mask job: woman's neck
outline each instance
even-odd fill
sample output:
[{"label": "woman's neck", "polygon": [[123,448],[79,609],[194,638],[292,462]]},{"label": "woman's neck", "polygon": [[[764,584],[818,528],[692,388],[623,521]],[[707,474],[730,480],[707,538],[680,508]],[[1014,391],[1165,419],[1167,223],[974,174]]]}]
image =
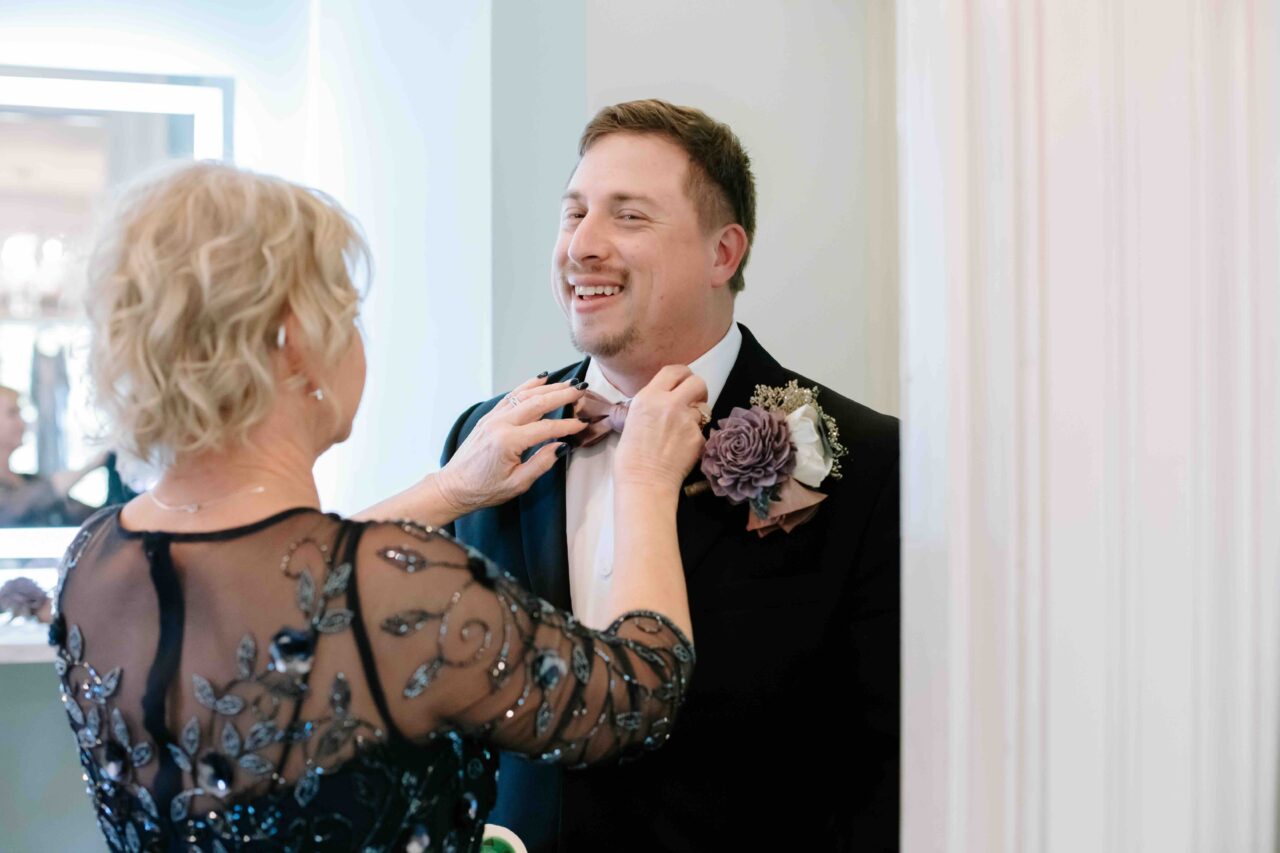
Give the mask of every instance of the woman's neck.
[{"label": "woman's neck", "polygon": [[209,531],[241,526],[269,517],[283,510],[300,506],[319,509],[320,502],[312,471],[316,456],[291,441],[271,445],[257,444],[230,451],[207,453],[181,458],[169,466],[153,488],[127,504],[121,518],[127,528],[184,532]]}]

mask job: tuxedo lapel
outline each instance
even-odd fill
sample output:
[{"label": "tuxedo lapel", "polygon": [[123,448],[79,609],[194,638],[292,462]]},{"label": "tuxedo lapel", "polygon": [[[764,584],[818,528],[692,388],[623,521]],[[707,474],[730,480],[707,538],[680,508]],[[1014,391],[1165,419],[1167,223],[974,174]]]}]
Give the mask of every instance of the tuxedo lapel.
[{"label": "tuxedo lapel", "polygon": [[[691,497],[681,492],[677,512],[677,525],[682,561],[686,577],[694,573],[716,541],[736,524],[746,526],[746,507],[731,505],[728,500],[717,496],[708,489]],[[739,324],[742,340],[738,356],[712,411],[712,427],[729,415],[734,407],[747,408],[758,384],[781,385],[786,383],[786,371],[763,348],[745,326]],[[684,484],[688,486],[706,479],[696,465]]]},{"label": "tuxedo lapel", "polygon": [[524,558],[533,593],[561,609],[570,609],[571,599],[569,591],[567,549],[565,527],[565,460],[561,459],[524,494],[519,499],[519,514]]},{"label": "tuxedo lapel", "polygon": [[[536,481],[533,486],[518,499],[519,515],[524,559],[533,592],[559,609],[571,610],[566,530],[566,476],[568,461],[566,457],[558,460],[550,471]],[[585,359],[561,380],[584,377],[589,360]],[[569,408],[565,407],[545,416],[549,418],[569,418]]]},{"label": "tuxedo lapel", "polygon": [[712,424],[729,415],[734,407],[748,408],[757,385],[781,385],[787,382],[787,374],[784,368],[768,354],[744,325],[739,324],[742,340],[738,356],[713,409]]}]

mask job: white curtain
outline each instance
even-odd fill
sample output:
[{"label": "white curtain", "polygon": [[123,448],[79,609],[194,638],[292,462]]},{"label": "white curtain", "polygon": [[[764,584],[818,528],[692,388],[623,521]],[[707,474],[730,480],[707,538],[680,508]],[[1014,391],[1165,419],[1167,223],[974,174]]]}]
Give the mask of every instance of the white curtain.
[{"label": "white curtain", "polygon": [[1280,577],[1280,28],[1276,2],[1188,0],[903,0],[898,13],[904,459],[904,851],[1075,852],[1272,851],[1276,846]]}]

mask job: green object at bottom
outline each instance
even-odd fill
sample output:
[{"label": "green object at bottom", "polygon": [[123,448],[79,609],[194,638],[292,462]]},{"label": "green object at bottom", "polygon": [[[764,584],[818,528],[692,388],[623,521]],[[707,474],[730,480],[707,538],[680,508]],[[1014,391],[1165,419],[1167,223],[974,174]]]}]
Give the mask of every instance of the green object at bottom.
[{"label": "green object at bottom", "polygon": [[481,850],[485,853],[515,853],[515,848],[503,839],[490,837],[485,839],[482,844]]}]

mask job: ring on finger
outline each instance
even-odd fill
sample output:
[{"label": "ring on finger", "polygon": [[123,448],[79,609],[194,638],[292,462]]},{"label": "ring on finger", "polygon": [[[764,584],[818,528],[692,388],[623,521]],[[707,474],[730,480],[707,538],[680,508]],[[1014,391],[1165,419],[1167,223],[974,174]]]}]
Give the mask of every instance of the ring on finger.
[{"label": "ring on finger", "polygon": [[512,393],[507,396],[507,402],[513,407],[518,406],[522,401],[520,395],[516,393]]},{"label": "ring on finger", "polygon": [[711,421],[711,413],[709,407],[704,403],[698,403],[691,406],[698,412],[699,418],[699,427],[706,427]]}]

